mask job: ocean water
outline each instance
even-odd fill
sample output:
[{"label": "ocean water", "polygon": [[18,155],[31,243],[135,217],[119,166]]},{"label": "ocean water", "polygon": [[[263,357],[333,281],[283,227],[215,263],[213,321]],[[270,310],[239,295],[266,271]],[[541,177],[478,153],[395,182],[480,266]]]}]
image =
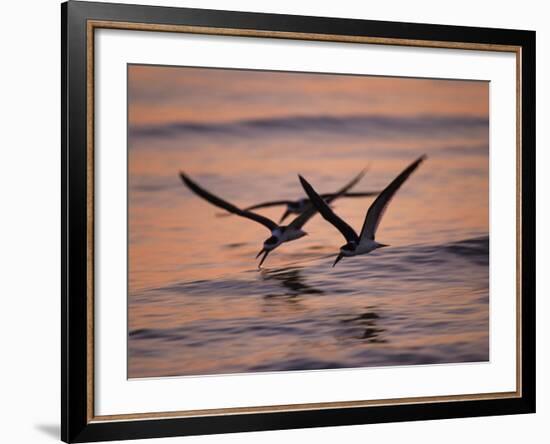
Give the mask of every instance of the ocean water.
[{"label": "ocean water", "polygon": [[[287,103],[263,103],[273,113],[242,113],[242,108],[259,106],[253,99],[262,95],[257,83],[253,94],[239,96],[241,112],[226,118],[132,118],[129,132],[128,219],[128,376],[132,378],[429,364],[488,361],[489,353],[488,116],[462,112],[357,112],[353,106],[354,113],[330,113],[330,107],[316,106],[306,113],[293,114]],[[344,259],[333,269],[332,262],[344,240],[336,229],[317,215],[303,227],[309,236],[283,245],[270,254],[260,271],[255,257],[270,234],[262,225],[236,216],[222,217],[222,211],[188,191],[178,177],[180,169],[213,193],[242,207],[267,200],[303,197],[297,174],[305,176],[319,192],[334,192],[366,166],[369,172],[352,191],[380,190],[421,153],[429,156],[394,197],[378,229],[376,240],[391,246],[367,255]],[[372,198],[341,198],[334,203],[334,210],[359,231]],[[277,221],[284,207],[257,210]],[[162,101],[155,96],[154,106],[174,107]]]}]

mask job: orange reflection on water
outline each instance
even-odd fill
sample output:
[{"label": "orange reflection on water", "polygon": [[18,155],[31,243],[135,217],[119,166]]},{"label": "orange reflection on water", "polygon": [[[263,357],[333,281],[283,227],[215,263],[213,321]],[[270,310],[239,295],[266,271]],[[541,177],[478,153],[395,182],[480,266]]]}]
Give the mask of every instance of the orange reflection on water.
[{"label": "orange reflection on water", "polygon": [[[129,377],[478,361],[488,359],[488,145],[488,82],[451,81],[182,68],[130,66],[129,75]],[[354,190],[381,190],[414,158],[426,152],[428,159],[399,191],[386,212],[376,238],[392,246],[365,256],[345,259],[332,270],[332,256],[345,241],[337,230],[317,215],[304,228],[310,235],[281,246],[269,256],[264,273],[257,272],[255,256],[270,233],[264,226],[236,216],[220,217],[222,211],[194,195],[181,184],[178,174],[181,169],[210,191],[242,207],[267,200],[303,197],[297,174],[302,174],[321,192],[334,192],[366,165],[370,170]],[[372,198],[340,199],[333,204],[336,212],[359,231]],[[284,207],[261,209],[261,213],[278,221]],[[260,124],[240,124],[261,119]],[[314,117],[300,121],[297,116]]]},{"label": "orange reflection on water", "polygon": [[170,121],[215,122],[278,116],[320,114],[334,115],[371,114],[398,115],[414,115],[423,114],[488,116],[488,82],[480,82],[385,77],[351,76],[276,72],[209,69],[131,65],[128,69],[129,81],[129,125],[160,123]]}]

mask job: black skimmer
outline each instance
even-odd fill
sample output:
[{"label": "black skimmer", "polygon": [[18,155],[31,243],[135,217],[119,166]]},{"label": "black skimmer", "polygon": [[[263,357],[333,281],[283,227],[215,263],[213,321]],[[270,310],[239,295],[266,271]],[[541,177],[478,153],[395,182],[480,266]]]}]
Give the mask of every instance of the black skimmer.
[{"label": "black skimmer", "polygon": [[[255,221],[263,225],[270,230],[271,236],[265,240],[261,251],[257,254],[256,258],[264,254],[258,266],[259,269],[269,253],[283,243],[299,239],[308,234],[301,229],[309,219],[315,215],[317,211],[312,204],[288,225],[279,225],[272,220],[266,217],[253,212],[241,209],[226,201],[218,197],[201,187],[181,171],[180,176],[185,185],[193,192],[212,204],[229,212]],[[327,199],[328,204],[345,193],[357,183],[362,178],[367,170],[363,170],[346,185]]]},{"label": "black skimmer", "polygon": [[422,162],[426,157],[424,154],[411,164],[396,177],[378,196],[370,206],[367,212],[362,229],[359,236],[352,227],[337,215],[333,211],[325,201],[302,176],[299,176],[302,185],[306,193],[315,207],[325,220],[329,222],[339,230],[346,240],[347,243],[340,248],[340,251],[333,264],[333,267],[344,257],[354,256],[369,253],[376,249],[388,246],[375,241],[375,234],[387,206],[397,191]]},{"label": "black skimmer", "polygon": [[[278,223],[282,223],[286,218],[292,214],[300,215],[310,204],[310,200],[305,197],[295,200],[277,200],[264,202],[243,208],[243,210],[247,211],[270,207],[286,205],[286,209]],[[377,191],[366,191],[364,192],[348,192],[343,194],[340,198],[349,198],[372,197],[376,196],[380,193]],[[319,195],[325,200],[326,200],[332,197],[337,193],[324,193]]]}]

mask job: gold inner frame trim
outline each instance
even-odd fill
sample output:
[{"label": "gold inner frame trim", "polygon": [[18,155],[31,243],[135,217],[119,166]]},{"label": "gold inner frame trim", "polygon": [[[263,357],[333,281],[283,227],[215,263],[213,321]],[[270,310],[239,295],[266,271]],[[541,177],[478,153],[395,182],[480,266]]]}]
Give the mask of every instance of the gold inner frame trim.
[{"label": "gold inner frame trim", "polygon": [[[87,249],[87,423],[170,418],[180,418],[297,411],[396,405],[517,398],[522,396],[522,351],[521,304],[522,300],[521,285],[521,258],[522,254],[521,231],[521,160],[522,144],[521,123],[522,119],[521,98],[522,85],[521,70],[522,65],[521,46],[463,42],[455,42],[339,35],[257,30],[139,23],[112,21],[88,20],[87,25]],[[193,410],[106,415],[96,416],[94,412],[95,383],[94,358],[95,354],[94,343],[94,42],[95,30],[100,28],[139,31],[170,32],[241,37],[270,38],[349,43],[404,46],[413,47],[455,49],[515,53],[516,59],[516,267],[516,391],[510,392],[484,393],[443,396],[431,396],[388,399],[297,404]]]}]

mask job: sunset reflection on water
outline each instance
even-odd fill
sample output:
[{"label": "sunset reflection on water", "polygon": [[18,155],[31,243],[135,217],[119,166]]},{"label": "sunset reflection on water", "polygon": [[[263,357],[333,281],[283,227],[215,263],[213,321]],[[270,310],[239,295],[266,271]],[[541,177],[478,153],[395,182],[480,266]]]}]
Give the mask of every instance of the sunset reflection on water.
[{"label": "sunset reflection on water", "polygon": [[[129,284],[129,377],[144,377],[485,361],[489,358],[489,283],[488,252],[489,84],[485,82],[453,81],[146,66],[129,66]],[[396,194],[377,232],[377,240],[392,246],[367,255],[345,259],[332,269],[332,256],[345,241],[337,231],[317,214],[304,228],[310,236],[283,245],[269,256],[262,271],[258,271],[255,256],[270,233],[263,226],[236,216],[220,217],[221,210],[190,193],[177,176],[181,169],[205,188],[242,207],[267,200],[303,197],[297,174],[302,174],[321,192],[334,192],[368,164],[369,172],[353,191],[382,189],[410,162],[425,152],[429,157]],[[372,198],[341,199],[334,203],[335,211],[359,231]],[[261,209],[261,213],[278,221],[284,207]]]}]

